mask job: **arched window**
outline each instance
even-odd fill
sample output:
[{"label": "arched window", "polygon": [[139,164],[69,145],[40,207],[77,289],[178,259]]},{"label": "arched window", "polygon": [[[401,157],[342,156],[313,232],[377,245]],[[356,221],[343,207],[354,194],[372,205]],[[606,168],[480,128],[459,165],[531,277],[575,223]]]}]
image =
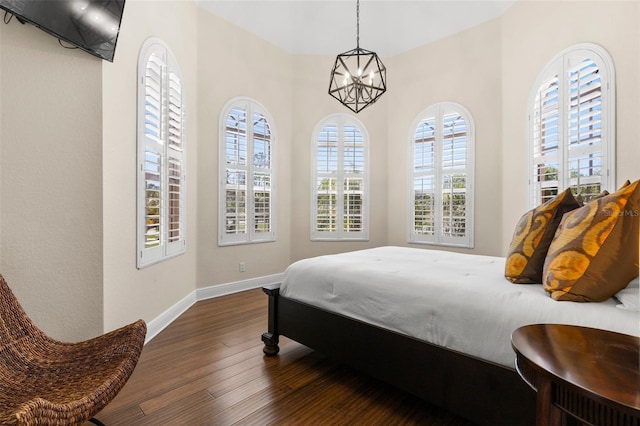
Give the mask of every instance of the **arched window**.
[{"label": "arched window", "polygon": [[532,89],[529,102],[529,191],[531,208],[556,196],[560,191],[571,187],[573,194],[587,201],[604,190],[615,189],[615,91],[613,62],[607,52],[599,46],[592,44],[580,44],[571,47],[558,54],[542,71]]},{"label": "arched window", "polygon": [[223,109],[220,120],[219,157],[220,186],[219,195],[219,245],[226,245],[272,241],[276,240],[275,223],[275,140],[273,122],[265,108],[256,101],[248,98],[235,98],[228,102]]},{"label": "arched window", "polygon": [[369,139],[363,124],[354,117],[344,114],[335,114],[324,119],[316,127],[313,134],[311,192],[312,196],[311,217],[311,240],[367,240],[369,236]]},{"label": "arched window", "polygon": [[170,49],[158,38],[150,38],[144,42],[139,54],[138,63],[138,175],[137,244],[138,248],[137,267],[141,268],[168,258],[185,252],[186,248],[185,222],[186,192],[185,171],[186,167],[185,150],[186,145],[185,122],[185,96],[180,69]]},{"label": "arched window", "polygon": [[474,141],[474,126],[472,118],[468,111],[460,105],[449,102],[442,102],[429,107],[418,116],[412,127],[413,131],[410,141],[410,196],[409,242],[468,247],[473,247],[473,217]]}]

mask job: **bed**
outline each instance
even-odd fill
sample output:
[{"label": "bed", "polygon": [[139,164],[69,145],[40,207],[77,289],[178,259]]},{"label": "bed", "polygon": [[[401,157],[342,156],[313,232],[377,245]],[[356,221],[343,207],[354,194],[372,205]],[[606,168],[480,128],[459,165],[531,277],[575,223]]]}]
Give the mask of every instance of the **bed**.
[{"label": "bed", "polygon": [[504,278],[505,258],[402,247],[380,247],[341,254],[322,256],[298,261],[288,268],[281,284],[263,287],[269,298],[268,331],[262,335],[265,354],[271,356],[278,354],[279,336],[286,336],[342,362],[480,424],[493,425],[527,425],[535,422],[535,393],[519,377],[514,367],[515,356],[511,348],[510,335],[517,327],[535,323],[561,323],[608,329],[626,334],[638,335],[638,312],[626,309],[614,297],[599,303],[559,302],[551,299],[540,284],[512,284]]}]

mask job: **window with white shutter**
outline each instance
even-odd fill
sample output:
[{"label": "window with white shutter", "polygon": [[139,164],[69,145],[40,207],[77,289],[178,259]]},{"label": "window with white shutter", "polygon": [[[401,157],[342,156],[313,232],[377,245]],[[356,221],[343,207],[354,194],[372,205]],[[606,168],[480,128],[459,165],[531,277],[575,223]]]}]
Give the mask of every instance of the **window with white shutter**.
[{"label": "window with white shutter", "polygon": [[227,245],[276,241],[275,222],[275,169],[274,165],[275,151],[275,140],[272,120],[264,107],[254,100],[246,98],[234,98],[223,108],[220,123],[221,135],[219,141],[220,176],[219,207],[219,246]]},{"label": "window with white shutter", "polygon": [[311,191],[312,196],[311,217],[311,239],[340,241],[345,240],[368,240],[369,225],[369,182],[369,160],[368,137],[361,122],[353,117],[343,114],[337,114],[326,118],[317,126],[313,136]]},{"label": "window with white shutter", "polygon": [[463,106],[449,102],[443,102],[431,106],[421,113],[412,127],[414,131],[410,143],[410,176],[409,189],[410,213],[408,238],[409,242],[468,247],[473,247],[473,188],[474,166],[474,127],[471,115]]},{"label": "window with white shutter", "polygon": [[158,38],[149,38],[141,47],[138,65],[138,149],[137,266],[141,268],[185,252],[186,248],[185,217],[186,186],[185,177],[185,130],[184,89],[178,65],[168,47]]},{"label": "window with white shutter", "polygon": [[561,191],[571,187],[573,194],[586,202],[604,190],[615,190],[615,91],[613,62],[607,52],[599,46],[592,44],[580,44],[565,50],[555,57],[542,72],[533,87],[529,107],[529,144],[530,148],[529,189],[531,208],[556,196]]}]

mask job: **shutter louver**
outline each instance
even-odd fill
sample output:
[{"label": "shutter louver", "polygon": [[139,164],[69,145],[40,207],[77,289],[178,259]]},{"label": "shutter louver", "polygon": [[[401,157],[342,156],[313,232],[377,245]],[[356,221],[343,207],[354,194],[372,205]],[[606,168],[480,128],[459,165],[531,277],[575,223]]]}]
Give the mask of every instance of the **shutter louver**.
[{"label": "shutter louver", "polygon": [[530,172],[529,177],[530,207],[534,207],[553,198],[561,191],[569,188],[579,201],[588,202],[604,190],[615,189],[615,74],[612,61],[608,53],[598,45],[586,43],[573,46],[559,53],[540,74],[530,98],[530,126],[529,130],[530,154]]},{"label": "shutter louver", "polygon": [[444,114],[442,121],[443,130],[442,135],[442,221],[442,236],[447,237],[466,237],[466,194],[467,184],[466,179],[467,157],[467,126],[463,117],[457,112]]},{"label": "shutter louver", "polygon": [[414,211],[413,218],[413,232],[418,235],[422,235],[435,236],[435,197],[436,188],[435,181],[436,165],[435,161],[436,135],[436,116],[422,119],[416,130],[414,138],[413,151],[414,158],[413,165],[413,207]]},{"label": "shutter louver", "polygon": [[311,227],[311,240],[364,240],[368,238],[368,158],[366,133],[357,121],[341,114],[337,114],[321,122],[314,134],[313,166],[312,177],[314,198],[312,202]]},{"label": "shutter louver", "polygon": [[343,228],[344,232],[361,232],[363,228],[363,207],[364,185],[364,153],[363,138],[359,129],[356,126],[346,125],[343,131],[343,171],[344,175],[343,184]]},{"label": "shutter louver", "polygon": [[568,160],[569,186],[574,194],[579,195],[584,201],[588,201],[601,192],[602,174],[602,82],[597,65],[593,60],[586,58],[573,67],[569,69],[569,82],[568,89],[569,93],[568,112]]},{"label": "shutter louver", "polygon": [[226,151],[226,182],[225,189],[226,195],[225,224],[226,222],[225,231],[228,234],[244,234],[246,231],[246,206],[247,164],[247,126],[246,109],[239,107],[234,107],[227,116],[226,121],[225,141]]},{"label": "shutter louver", "polygon": [[138,223],[137,229],[139,254],[136,265],[141,268],[186,251],[185,230],[185,193],[184,125],[185,119],[183,90],[176,64],[167,48],[157,39],[152,38],[146,41],[141,50],[138,65],[139,86],[138,91]]},{"label": "shutter louver", "polygon": [[253,167],[254,171],[253,176],[253,231],[256,233],[271,233],[271,134],[270,127],[264,115],[254,111],[253,118]]},{"label": "shutter louver", "polygon": [[221,192],[219,202],[224,211],[220,213],[219,226],[219,245],[241,244],[276,240],[274,214],[275,192],[273,171],[274,163],[274,137],[270,120],[264,108],[251,99],[233,99],[223,110],[221,121],[223,132],[220,145],[220,168],[225,175],[220,175]]},{"label": "shutter louver", "polygon": [[316,174],[317,178],[316,187],[316,205],[317,211],[315,229],[319,232],[324,232],[335,233],[337,230],[337,183],[338,161],[338,126],[334,124],[328,124],[319,133],[317,144],[316,162],[317,166]]},{"label": "shutter louver", "polygon": [[159,247],[161,243],[162,228],[161,219],[164,207],[162,203],[161,193],[163,189],[162,181],[164,150],[162,142],[164,125],[162,117],[162,78],[164,67],[160,58],[153,54],[147,63],[144,80],[144,134],[145,146],[143,167],[145,191],[144,201],[145,209],[144,217],[145,227],[145,239],[144,244],[145,248]]},{"label": "shutter louver", "polygon": [[450,102],[442,102],[429,107],[420,116],[411,140],[412,170],[410,178],[410,226],[408,230],[410,242],[467,247],[473,247],[473,195],[471,186],[473,177],[473,134],[471,116],[465,108],[458,104]]},{"label": "shutter louver", "polygon": [[536,95],[532,119],[533,123],[533,174],[531,178],[535,189],[534,194],[536,198],[532,201],[535,205],[543,203],[554,197],[558,194],[559,182],[559,142],[561,137],[560,128],[560,98],[558,76],[554,75],[551,79],[543,83]]}]

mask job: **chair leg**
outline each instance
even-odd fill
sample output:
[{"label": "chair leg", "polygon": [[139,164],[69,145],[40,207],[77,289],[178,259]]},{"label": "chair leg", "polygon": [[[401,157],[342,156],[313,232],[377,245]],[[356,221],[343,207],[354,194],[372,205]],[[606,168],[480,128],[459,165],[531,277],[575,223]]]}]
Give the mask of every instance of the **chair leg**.
[{"label": "chair leg", "polygon": [[90,422],[98,426],[107,426],[96,418],[90,418],[89,421]]}]

